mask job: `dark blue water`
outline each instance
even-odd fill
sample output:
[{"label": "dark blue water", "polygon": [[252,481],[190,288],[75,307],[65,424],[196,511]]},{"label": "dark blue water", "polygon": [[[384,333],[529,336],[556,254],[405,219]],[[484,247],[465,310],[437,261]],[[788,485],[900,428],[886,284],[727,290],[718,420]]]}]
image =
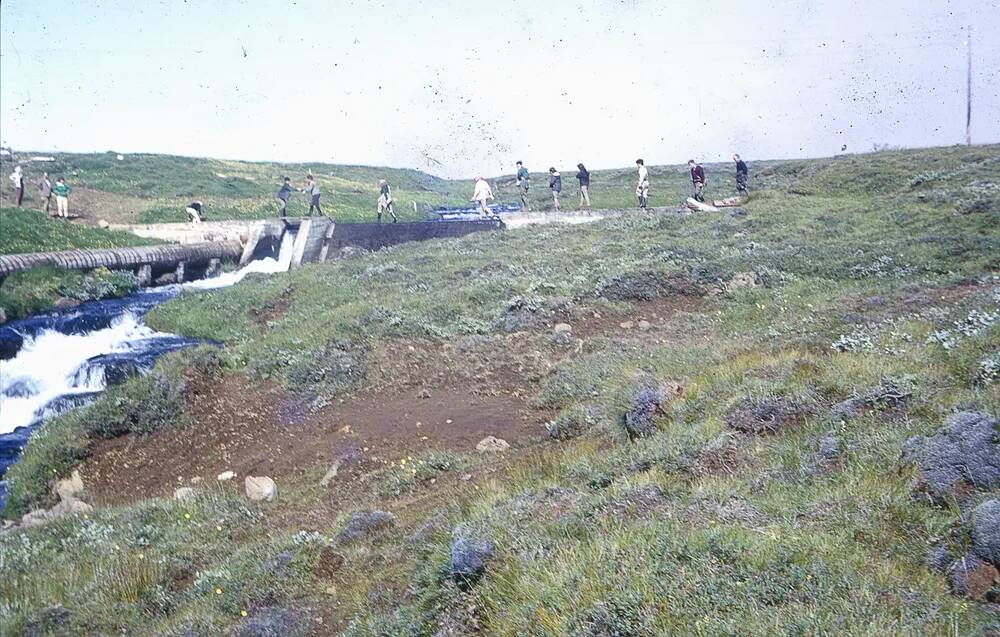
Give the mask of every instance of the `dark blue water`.
[{"label": "dark blue water", "polygon": [[[2,479],[9,467],[16,461],[32,432],[48,418],[91,402],[103,392],[88,390],[92,387],[106,388],[123,382],[129,377],[150,371],[158,358],[164,354],[195,345],[203,341],[167,334],[158,334],[154,337],[134,339],[128,342],[126,350],[92,356],[81,360],[66,380],[67,392],[52,398],[38,408],[29,424],[0,435],[0,509],[5,502],[6,486]],[[120,299],[89,302],[71,309],[55,311],[8,323],[0,327],[0,359],[14,359],[25,340],[50,330],[65,335],[85,335],[110,327],[116,319],[131,314],[140,319],[151,309],[177,295],[179,285],[144,290]],[[31,378],[20,379],[6,386],[0,399],[38,395],[38,388]]]}]

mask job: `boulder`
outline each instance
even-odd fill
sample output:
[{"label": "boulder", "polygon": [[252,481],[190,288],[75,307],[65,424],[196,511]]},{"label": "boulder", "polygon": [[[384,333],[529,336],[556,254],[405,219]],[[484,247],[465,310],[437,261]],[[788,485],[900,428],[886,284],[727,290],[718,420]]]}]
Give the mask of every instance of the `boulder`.
[{"label": "boulder", "polygon": [[180,501],[186,501],[190,500],[194,498],[196,493],[194,489],[190,487],[179,487],[174,492],[174,499]]},{"label": "boulder", "polygon": [[645,320],[641,320],[636,323],[636,328],[641,331],[648,331],[651,327],[651,323]]},{"label": "boulder", "polygon": [[56,505],[48,511],[49,520],[64,515],[90,513],[94,508],[87,503],[79,499],[70,497],[62,500]]},{"label": "boulder", "polygon": [[564,333],[569,333],[572,331],[572,327],[567,323],[558,323],[553,327],[553,332],[557,334]]},{"label": "boulder", "polygon": [[930,437],[915,437],[908,440],[903,450],[903,459],[917,463],[920,472],[917,487],[939,500],[959,496],[971,490],[988,490],[1000,487],[1000,437],[997,430],[997,420],[978,412],[957,413],[947,420],[943,429]]},{"label": "boulder", "polygon": [[337,536],[338,540],[343,543],[349,543],[367,537],[371,537],[396,525],[396,516],[391,513],[383,511],[363,511],[353,513],[345,526]]},{"label": "boulder", "polygon": [[981,504],[972,512],[973,528],[972,532],[973,544],[973,551],[980,557],[991,562],[995,565],[1000,566],[1000,499],[992,499]]},{"label": "boulder", "polygon": [[476,446],[477,451],[481,453],[501,453],[507,451],[510,446],[508,442],[502,439],[492,436],[488,436],[481,440]]},{"label": "boulder", "polygon": [[[107,221],[103,219],[99,219],[97,223],[98,227],[103,229],[107,229],[110,227],[110,223]],[[119,159],[121,159],[121,156],[119,156]]]},{"label": "boulder", "polygon": [[236,472],[228,470],[217,475],[217,479],[219,482],[223,482],[231,480],[236,477]]},{"label": "boulder", "polygon": [[55,492],[61,500],[77,498],[84,492],[84,485],[78,470],[74,470],[70,478],[63,479],[56,482],[55,488]]},{"label": "boulder", "polygon": [[479,577],[485,570],[487,564],[494,554],[495,546],[492,540],[477,532],[470,525],[460,525],[453,529],[451,547],[451,574],[454,578],[462,580],[471,580]]},{"label": "boulder", "polygon": [[994,582],[998,579],[998,572],[995,566],[976,556],[970,554],[956,561],[951,568],[951,584],[955,593],[973,599],[981,599],[992,590]]},{"label": "boulder", "polygon": [[248,475],[245,479],[245,493],[248,498],[255,501],[266,501],[270,502],[276,500],[278,493],[276,484],[270,477],[264,476],[256,477]]}]

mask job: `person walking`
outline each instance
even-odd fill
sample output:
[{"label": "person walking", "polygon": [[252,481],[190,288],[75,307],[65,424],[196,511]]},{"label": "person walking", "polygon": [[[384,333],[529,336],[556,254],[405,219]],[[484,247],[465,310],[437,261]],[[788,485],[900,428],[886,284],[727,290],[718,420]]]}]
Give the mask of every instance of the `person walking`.
[{"label": "person walking", "polygon": [[479,213],[481,221],[488,217],[496,217],[496,215],[491,211],[487,205],[487,201],[492,200],[494,197],[492,190],[485,178],[479,175],[476,180],[473,197],[474,201],[478,202],[480,208]]},{"label": "person walking", "polygon": [[24,177],[21,166],[17,165],[9,177],[14,187],[14,198],[17,206],[20,207],[22,204],[24,193]]},{"label": "person walking", "polygon": [[53,187],[53,191],[56,197],[58,216],[61,218],[68,218],[68,199],[71,189],[69,185],[65,183],[65,179],[61,176]]},{"label": "person walking", "polygon": [[591,204],[589,196],[590,174],[589,172],[582,163],[577,165],[578,171],[576,177],[579,181],[580,193],[580,207],[585,207],[589,210],[591,208]]},{"label": "person walking", "polygon": [[748,195],[748,189],[747,185],[748,181],[748,166],[741,158],[739,154],[734,154],[733,158],[735,162],[736,174],[736,188],[738,193],[742,195]]},{"label": "person walking", "polygon": [[560,211],[559,195],[560,195],[562,186],[561,175],[554,167],[550,167],[549,172],[550,175],[549,184],[553,197],[555,211]]},{"label": "person walking", "polygon": [[636,160],[638,178],[636,190],[636,194],[638,201],[638,206],[640,210],[646,210],[648,206],[649,186],[649,179],[648,170],[644,165],[644,160],[640,158]]},{"label": "person walking", "polygon": [[202,214],[203,204],[201,201],[195,201],[186,206],[186,213],[187,213],[189,222],[196,223],[201,223],[203,220],[203,212]]},{"label": "person walking", "polygon": [[293,190],[290,178],[286,176],[283,179],[283,184],[277,195],[277,198],[279,202],[279,217],[282,219],[286,218],[286,211],[288,200]]},{"label": "person walking", "polygon": [[308,174],[306,178],[306,186],[302,191],[310,195],[310,205],[308,214],[311,218],[314,208],[320,216],[324,216],[319,204],[321,192],[317,182],[315,178],[312,174]]},{"label": "person walking", "polygon": [[531,209],[528,199],[530,174],[521,161],[517,161],[516,164],[517,169],[516,176],[516,183],[519,190],[520,199],[522,203],[522,210],[526,211],[530,211]]},{"label": "person walking", "polygon": [[385,179],[380,179],[378,183],[380,191],[377,207],[377,223],[381,223],[382,218],[382,214],[385,210],[391,215],[394,223],[398,222],[398,218],[394,213],[390,187]]},{"label": "person walking", "polygon": [[45,213],[50,214],[53,185],[47,172],[45,172],[39,182],[36,184],[41,202],[44,207],[42,209]]},{"label": "person walking", "polygon": [[690,170],[692,185],[692,197],[699,202],[704,202],[704,190],[706,183],[706,179],[704,169],[692,159],[687,163]]}]

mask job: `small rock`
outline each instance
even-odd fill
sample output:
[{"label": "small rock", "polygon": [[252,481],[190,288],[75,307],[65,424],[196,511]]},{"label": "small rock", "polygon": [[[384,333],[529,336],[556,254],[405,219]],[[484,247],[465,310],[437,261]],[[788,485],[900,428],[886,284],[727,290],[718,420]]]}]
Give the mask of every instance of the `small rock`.
[{"label": "small rock", "polygon": [[61,500],[76,498],[80,496],[84,490],[84,485],[78,470],[74,470],[70,478],[59,480],[55,486],[55,491]]},{"label": "small rock", "polygon": [[557,323],[553,329],[554,333],[558,334],[563,333],[569,333],[572,331],[572,327],[567,323]]},{"label": "small rock", "polygon": [[193,499],[195,497],[196,493],[194,489],[190,487],[179,487],[174,492],[174,499],[180,501],[185,501]]},{"label": "small rock", "polygon": [[510,446],[508,442],[502,439],[492,436],[488,436],[481,440],[476,446],[477,451],[481,453],[501,453],[507,451]]},{"label": "small rock", "polygon": [[329,469],[320,481],[320,486],[326,486],[337,476],[340,465],[342,461],[340,458],[336,458]]},{"label": "small rock", "polygon": [[228,470],[218,474],[217,479],[218,481],[223,482],[231,480],[236,477],[236,472]]},{"label": "small rock", "polygon": [[651,323],[645,320],[641,320],[636,324],[636,328],[641,331],[648,331],[651,327]]},{"label": "small rock", "polygon": [[196,476],[191,478],[190,482],[192,485],[196,485],[201,483],[202,481],[202,477],[198,476]]},{"label": "small rock", "polygon": [[431,392],[427,389],[423,389],[418,393],[418,397],[422,399],[429,399],[431,396]]},{"label": "small rock", "polygon": [[759,286],[757,275],[753,273],[745,272],[738,272],[725,285],[727,291],[743,288],[755,288]]},{"label": "small rock", "polygon": [[841,449],[840,440],[834,433],[829,433],[819,440],[818,449],[815,455],[815,460],[818,465],[825,467],[832,467],[839,463],[841,455]]},{"label": "small rock", "polygon": [[493,556],[495,548],[492,540],[477,533],[469,525],[460,525],[453,529],[451,547],[451,575],[457,579],[468,580],[477,578],[484,572],[488,562]]},{"label": "small rock", "polygon": [[255,501],[274,501],[278,495],[276,483],[270,477],[262,476],[258,477],[250,476],[245,477],[245,491],[248,498]]},{"label": "small rock", "polygon": [[979,556],[992,562],[996,565],[1000,565],[1000,499],[992,499],[981,504],[973,512],[973,550]]},{"label": "small rock", "polygon": [[110,223],[103,219],[99,219],[101,220],[98,220],[97,224],[99,228],[106,229],[110,227]]},{"label": "small rock", "polygon": [[619,326],[621,329],[628,330],[632,329],[634,327],[634,323],[631,321],[626,321],[621,323],[620,322]]},{"label": "small rock", "polygon": [[365,537],[370,537],[396,525],[396,517],[391,513],[383,511],[363,511],[353,513],[343,530],[337,536],[339,541],[345,543],[352,542]]}]

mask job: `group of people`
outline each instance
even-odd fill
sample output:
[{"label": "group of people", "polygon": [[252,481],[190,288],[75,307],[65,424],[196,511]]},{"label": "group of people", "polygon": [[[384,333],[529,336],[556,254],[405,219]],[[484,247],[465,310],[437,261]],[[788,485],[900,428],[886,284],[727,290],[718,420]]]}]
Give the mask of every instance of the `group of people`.
[{"label": "group of people", "polygon": [[[48,173],[44,172],[36,185],[39,195],[41,208],[45,213],[62,218],[69,218],[69,196],[71,189],[63,177],[59,177],[54,184],[51,180]],[[17,208],[22,206],[25,189],[25,177],[22,167],[18,164],[9,176],[14,188],[14,197]],[[53,195],[56,200],[57,211],[56,215],[52,215],[51,208]]]},{"label": "group of people", "polygon": [[[495,217],[487,203],[495,197],[491,188],[484,176],[477,176],[472,200],[479,205],[480,218]],[[649,191],[650,187],[649,172],[641,158],[636,160],[638,178],[635,192],[640,210],[646,210],[649,206]],[[523,210],[530,211],[531,207],[529,201],[530,173],[521,160],[515,163],[516,169],[515,180]],[[704,202],[704,192],[707,182],[704,169],[692,159],[688,163],[692,187],[691,196],[698,201]],[[590,187],[590,173],[581,162],[577,167],[576,179],[578,180],[580,198],[579,209],[591,210]],[[734,158],[736,170],[736,190],[741,195],[747,195],[748,165],[736,154]],[[556,211],[560,210],[560,197],[562,190],[562,176],[554,166],[549,171],[549,186],[553,199],[553,206]]]},{"label": "group of people", "polygon": [[[692,158],[687,163],[689,169],[691,182],[691,198],[699,202],[705,202],[704,191],[707,184],[707,179],[703,167]],[[649,175],[642,159],[636,159],[638,170],[638,181],[636,192],[639,208],[644,210],[648,208],[649,186]],[[735,163],[736,191],[743,196],[748,195],[748,166],[741,158],[739,154],[734,154],[733,159]]]},{"label": "group of people", "polygon": [[[320,203],[321,191],[316,178],[311,174],[307,174],[303,188],[294,188],[290,178],[286,176],[277,195],[280,217],[285,219],[288,201],[294,191],[308,194],[310,198],[308,216],[312,216],[314,209],[320,216],[324,215]],[[70,187],[61,176],[54,184],[50,181],[48,173],[44,173],[36,185],[45,213],[50,213],[52,196],[56,199],[58,217],[67,218]],[[488,204],[495,196],[485,177],[477,176],[472,200],[478,203],[480,218],[495,217]],[[385,178],[378,181],[378,197],[376,209],[376,219],[381,224],[383,213],[389,213],[394,223],[399,220],[394,210],[391,189]],[[639,209],[648,210],[650,182],[648,169],[641,158],[636,160],[637,172],[636,195]],[[516,161],[515,180],[523,210],[530,211],[531,207],[529,202],[530,174],[522,161]],[[692,159],[688,163],[692,187],[691,197],[700,202],[704,202],[704,192],[707,182],[704,169]],[[581,162],[577,167],[580,199],[579,208],[590,210],[590,173]],[[560,211],[560,195],[562,191],[562,176],[554,166],[549,168],[549,185],[555,210]],[[748,166],[736,153],[733,158],[735,163],[737,193],[747,195]],[[16,205],[20,207],[23,200],[25,179],[21,166],[17,166],[9,177],[14,184]],[[185,208],[190,222],[199,223],[203,220],[203,202],[194,201]]]}]

